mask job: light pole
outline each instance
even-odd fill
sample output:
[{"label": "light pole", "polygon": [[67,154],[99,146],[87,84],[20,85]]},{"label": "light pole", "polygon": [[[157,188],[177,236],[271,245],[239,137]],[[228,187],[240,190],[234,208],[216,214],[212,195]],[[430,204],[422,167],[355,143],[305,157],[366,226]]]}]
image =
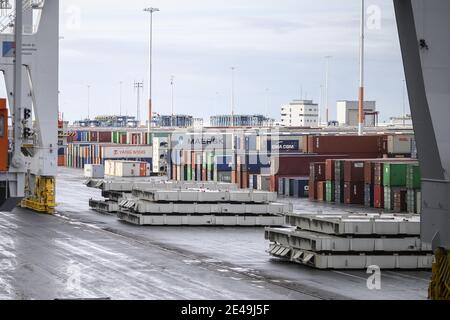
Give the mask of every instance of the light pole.
[{"label": "light pole", "polygon": [[124,82],[120,81],[119,86],[119,93],[120,97],[119,98],[119,116],[122,116],[122,87],[123,83]]},{"label": "light pole", "polygon": [[175,77],[172,75],[170,79],[171,89],[171,126],[173,126],[174,120],[174,81]]},{"label": "light pole", "polygon": [[231,124],[233,128],[235,125],[234,117],[235,113],[235,106],[234,87],[234,73],[236,69],[235,67],[231,67]]},{"label": "light pole", "polygon": [[358,108],[359,112],[359,118],[358,133],[360,136],[363,135],[364,117],[364,61],[365,39],[365,0],[361,0],[361,14],[360,37],[360,76],[359,99],[359,104]]},{"label": "light pole", "polygon": [[88,118],[87,116],[88,120],[90,120],[90,90],[91,86],[89,85],[87,85],[87,104]]},{"label": "light pole", "polygon": [[137,91],[137,116],[136,118],[137,122],[140,122],[140,92],[142,88],[143,90],[143,82],[135,82],[134,85],[134,87]]},{"label": "light pole", "polygon": [[325,115],[326,121],[326,127],[328,127],[329,119],[329,60],[333,57],[331,56],[327,56],[325,57],[326,61],[326,72],[325,91],[325,101],[326,117]]},{"label": "light pole", "polygon": [[144,8],[144,12],[148,12],[150,15],[150,38],[149,59],[149,96],[148,107],[149,109],[148,114],[149,112],[148,119],[148,134],[150,134],[151,127],[152,123],[152,112],[153,114],[152,105],[152,62],[153,40],[153,12],[157,12],[161,11],[157,8],[148,7],[150,8]]},{"label": "light pole", "polygon": [[266,88],[266,110],[265,115],[267,119],[267,123],[268,122],[269,116],[270,100],[270,89],[268,88]]}]

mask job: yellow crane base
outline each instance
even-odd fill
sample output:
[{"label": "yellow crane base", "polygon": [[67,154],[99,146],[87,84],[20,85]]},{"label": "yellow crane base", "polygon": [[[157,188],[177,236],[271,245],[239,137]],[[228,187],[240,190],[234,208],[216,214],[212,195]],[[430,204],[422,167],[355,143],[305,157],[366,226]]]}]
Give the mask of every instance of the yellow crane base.
[{"label": "yellow crane base", "polygon": [[35,186],[35,190],[34,195],[21,201],[21,205],[22,207],[41,213],[50,214],[54,214],[56,206],[55,195],[55,177],[36,177]]},{"label": "yellow crane base", "polygon": [[438,248],[435,252],[435,260],[432,267],[432,278],[431,283],[429,289],[429,299],[436,300],[450,300],[450,252],[442,248]]}]

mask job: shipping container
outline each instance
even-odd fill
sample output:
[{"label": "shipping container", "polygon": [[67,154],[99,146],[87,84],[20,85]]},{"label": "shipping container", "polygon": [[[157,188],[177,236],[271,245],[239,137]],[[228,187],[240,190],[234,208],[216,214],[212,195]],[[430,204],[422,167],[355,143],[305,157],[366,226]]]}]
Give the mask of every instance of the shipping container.
[{"label": "shipping container", "polygon": [[326,201],[326,182],[324,181],[318,181],[317,184],[317,199],[319,202],[323,202]]},{"label": "shipping container", "polygon": [[359,183],[364,182],[364,161],[354,160],[346,160],[344,163],[344,181],[347,182]]},{"label": "shipping container", "polygon": [[344,182],[342,181],[334,181],[335,187],[335,203],[341,204],[344,203]]},{"label": "shipping container", "polygon": [[383,184],[384,186],[393,187],[405,187],[406,185],[406,180],[407,164],[401,163],[385,163],[383,166]]},{"label": "shipping container", "polygon": [[347,204],[364,205],[364,182],[345,182],[344,185],[344,203]]},{"label": "shipping container", "polygon": [[328,181],[334,181],[335,177],[335,159],[327,159],[326,162],[325,175],[325,179]]},{"label": "shipping container", "polygon": [[316,181],[325,181],[325,162],[321,162],[323,163],[311,163],[310,166],[310,179]]},{"label": "shipping container", "polygon": [[327,181],[326,184],[326,201],[330,203],[335,202],[335,185],[334,181]]},{"label": "shipping container", "polygon": [[364,205],[367,207],[374,207],[374,185],[370,184],[365,184],[364,191],[365,198],[364,201]]},{"label": "shipping container", "polygon": [[218,182],[232,183],[231,171],[218,171],[217,174],[217,178]]},{"label": "shipping container", "polygon": [[84,166],[84,177],[89,178],[100,179],[104,178],[105,174],[105,170],[104,165],[97,165],[89,164]]},{"label": "shipping container", "polygon": [[271,176],[265,175],[258,175],[257,178],[257,186],[258,186],[257,190],[264,191],[270,191],[271,187]]},{"label": "shipping container", "polygon": [[308,139],[308,153],[325,154],[339,154],[366,153],[375,154],[374,158],[381,157],[387,153],[387,136],[376,135],[378,136],[310,136]]},{"label": "shipping container", "polygon": [[317,200],[317,182],[312,180],[309,180],[309,192],[308,196],[309,200],[313,201]]},{"label": "shipping container", "polygon": [[407,198],[406,200],[407,190],[405,189],[399,189],[393,191],[393,211],[396,213],[403,213],[407,212]]},{"label": "shipping container", "polygon": [[[317,162],[324,162],[328,159],[344,159],[349,157],[343,154],[337,155],[324,155],[302,154],[280,154],[276,157],[272,157],[270,160],[271,163],[270,172],[273,175],[290,176],[310,176],[310,164]],[[323,174],[325,179],[325,171]]]},{"label": "shipping container", "polygon": [[392,156],[399,155],[404,155],[408,157],[410,157],[412,152],[411,147],[411,141],[414,140],[414,135],[410,134],[412,135],[389,135],[388,138],[388,155]]},{"label": "shipping container", "polygon": [[410,189],[420,189],[421,187],[421,177],[420,168],[418,164],[408,164],[407,166],[406,187]]},{"label": "shipping container", "polygon": [[374,185],[374,208],[383,209],[384,207],[384,189],[382,185]]},{"label": "shipping container", "polygon": [[284,196],[285,194],[285,185],[286,179],[281,177],[279,177],[278,180],[278,188],[277,192],[279,196]]},{"label": "shipping container", "polygon": [[334,179],[335,181],[339,181],[343,182],[344,180],[344,160],[335,160],[335,175]]}]

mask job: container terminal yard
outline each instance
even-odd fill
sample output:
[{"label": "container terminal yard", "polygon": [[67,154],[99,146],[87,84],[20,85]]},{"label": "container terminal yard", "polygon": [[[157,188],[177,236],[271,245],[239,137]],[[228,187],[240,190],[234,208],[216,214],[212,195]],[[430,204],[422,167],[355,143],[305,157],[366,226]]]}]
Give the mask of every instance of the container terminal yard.
[{"label": "container terminal yard", "polygon": [[[320,105],[302,98],[280,107],[281,122],[264,115],[238,115],[233,108],[231,114],[212,116],[209,123],[195,116],[174,114],[172,77],[172,114],[167,116],[156,113],[150,84],[147,118],[143,121],[139,116],[101,115],[68,122],[59,108],[59,2],[55,0],[35,1],[0,1],[4,15],[0,35],[4,53],[0,60],[7,94],[0,101],[0,300],[98,299],[131,300],[449,300],[450,161],[449,136],[450,60],[442,52],[450,52],[450,42],[444,27],[450,28],[450,5],[447,1],[393,0],[411,113],[402,115],[400,123],[381,124],[375,102],[364,100],[364,19],[365,1],[362,0],[359,101],[337,101],[337,121],[330,120],[327,100],[326,121],[321,121]],[[158,8],[147,8],[151,21]],[[140,84],[135,83],[139,100]]]}]

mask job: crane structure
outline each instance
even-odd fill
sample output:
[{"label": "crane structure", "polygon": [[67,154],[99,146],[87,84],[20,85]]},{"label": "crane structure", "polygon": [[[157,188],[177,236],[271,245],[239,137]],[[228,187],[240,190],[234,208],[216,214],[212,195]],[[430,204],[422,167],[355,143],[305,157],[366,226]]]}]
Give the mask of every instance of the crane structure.
[{"label": "crane structure", "polygon": [[[11,12],[0,20],[0,42],[1,46],[0,69],[4,77],[7,96],[0,103],[0,114],[11,121],[2,121],[3,127],[1,138],[2,140],[0,153],[9,155],[0,160],[0,203],[11,209],[19,203],[24,207],[43,213],[55,213],[55,177],[57,173],[58,129],[59,27],[59,0],[16,0],[15,6],[8,1],[1,1],[2,8]],[[9,105],[9,111],[1,107],[3,103]]]},{"label": "crane structure", "polygon": [[421,237],[423,242],[431,244],[435,250],[435,263],[433,267],[433,276],[429,292],[430,299],[450,299],[450,142],[450,38],[448,34],[450,27],[450,0],[394,0],[395,9],[412,116],[422,176],[422,184],[423,210],[421,218]]}]

